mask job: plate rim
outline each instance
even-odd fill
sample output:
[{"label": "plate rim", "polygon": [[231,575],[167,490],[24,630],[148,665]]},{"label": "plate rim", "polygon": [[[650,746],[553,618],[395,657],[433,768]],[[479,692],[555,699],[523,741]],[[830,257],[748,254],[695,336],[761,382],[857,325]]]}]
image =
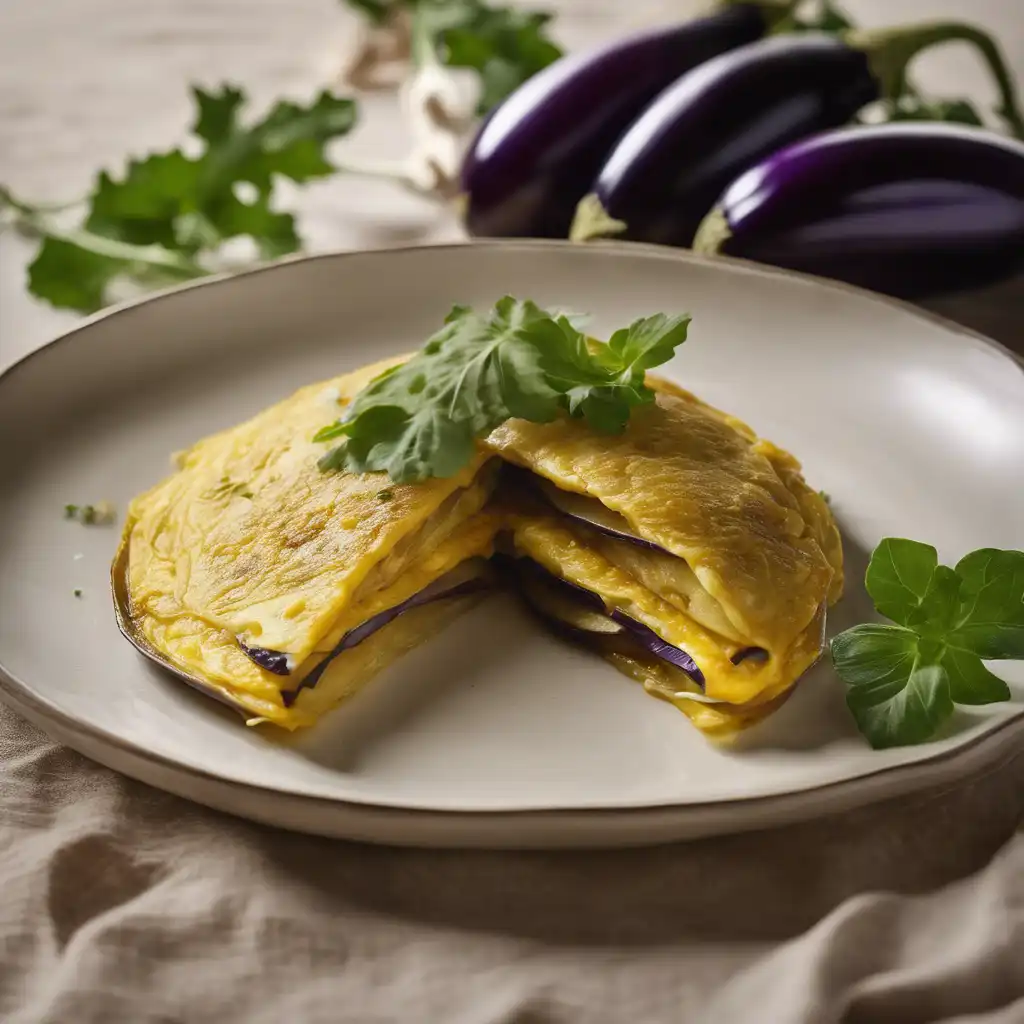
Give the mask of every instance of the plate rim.
[{"label": "plate rim", "polygon": [[[889,765],[857,776],[780,793],[687,804],[676,799],[625,806],[579,806],[495,809],[410,807],[367,799],[301,793],[229,778],[146,749],[104,728],[83,722],[63,710],[0,662],[0,697],[45,732],[48,725],[60,734],[59,740],[118,771],[209,806],[235,813],[226,798],[204,799],[192,785],[267,802],[268,808],[285,801],[320,816],[325,812],[364,820],[362,827],[324,830],[324,824],[289,824],[289,828],[374,841],[380,831],[368,823],[382,815],[420,822],[419,837],[410,839],[410,845],[483,846],[461,834],[452,841],[442,830],[454,819],[488,824],[502,847],[519,845],[531,821],[542,831],[555,820],[590,821],[574,845],[598,846],[609,838],[608,833],[627,818],[639,825],[640,837],[613,842],[613,846],[651,841],[642,837],[652,829],[662,839],[763,827],[768,818],[776,822],[804,820],[817,814],[808,804],[829,803],[823,813],[850,809],[952,780],[955,763],[966,758],[976,769],[990,764],[1016,733],[1024,733],[1024,708],[956,746],[942,748],[909,764]],[[0,370],[0,387],[7,386],[25,364],[102,322],[145,304],[156,303],[187,291],[313,261],[368,257],[385,259],[398,253],[450,251],[477,248],[578,252],[580,243],[542,239],[487,239],[369,249],[342,249],[285,257],[236,272],[220,273],[143,295],[100,310]],[[638,256],[687,264],[718,265],[744,274],[794,279],[888,306],[992,349],[1024,374],[1024,357],[992,338],[911,303],[840,282],[730,257],[710,257],[660,245],[612,241],[587,244],[587,250],[609,257]],[[148,771],[111,763],[102,753],[113,750],[115,761],[135,760],[178,783],[153,782]],[[526,847],[566,846],[565,838],[525,843]],[[404,843],[402,835],[391,834],[379,841]],[[280,816],[247,814],[271,824]],[[754,824],[742,821],[757,810]],[[692,821],[689,827],[680,826],[684,818]]]},{"label": "plate rim", "polygon": [[[675,801],[618,807],[582,806],[489,810],[415,807],[289,791],[227,778],[142,748],[102,728],[85,724],[36,694],[0,665],[0,687],[5,703],[56,740],[115,771],[178,796],[236,816],[297,831],[367,842],[419,847],[528,849],[621,847],[690,839],[776,827],[846,812],[930,788],[939,790],[994,771],[1020,753],[1015,737],[1024,735],[1024,710],[956,747],[946,748],[910,764],[888,766],[860,776],[782,793],[690,804]],[[451,833],[453,823],[484,831]],[[303,821],[279,812],[286,808],[296,809]],[[240,813],[237,801],[238,796],[248,809]],[[281,823],[282,816],[293,818],[286,826]]]}]

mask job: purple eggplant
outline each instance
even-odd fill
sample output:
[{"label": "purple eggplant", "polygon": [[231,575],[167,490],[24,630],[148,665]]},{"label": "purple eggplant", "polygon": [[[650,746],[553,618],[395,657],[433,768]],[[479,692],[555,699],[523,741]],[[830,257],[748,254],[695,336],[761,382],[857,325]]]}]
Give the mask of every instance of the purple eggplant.
[{"label": "purple eggplant", "polygon": [[489,580],[475,559],[465,562],[395,607],[384,610],[344,634],[336,645],[300,683],[294,690],[283,692],[281,696],[286,707],[291,707],[302,690],[315,687],[330,664],[342,653],[359,645],[369,637],[408,611],[439,601],[464,597],[482,592],[490,588]]},{"label": "purple eggplant", "polygon": [[473,235],[566,237],[577,204],[590,187],[602,163],[621,134],[654,97],[679,76],[715,56],[762,37],[775,17],[783,15],[791,5],[781,0],[752,0],[730,5],[705,18],[632,36],[596,51],[561,58],[522,85],[488,116],[471,144],[462,170],[466,226]]},{"label": "purple eggplant", "polygon": [[879,99],[894,103],[905,91],[906,64],[924,48],[954,39],[967,40],[982,48],[1002,95],[1004,116],[1011,125],[1022,124],[1011,80],[995,45],[973,27],[956,23],[903,26],[879,32],[848,32],[841,37],[819,33],[773,37],[739,47],[684,75],[657,98],[620,139],[597,175],[591,193],[581,202],[571,233],[576,240],[617,233],[629,239],[690,246],[699,223],[726,186],[745,170],[792,142],[848,123],[866,105]]},{"label": "purple eggplant", "polygon": [[582,202],[572,233],[577,240],[590,236],[596,208],[599,234],[608,220],[623,223],[625,238],[678,245],[689,245],[701,220],[729,182],[748,167],[780,147],[815,132],[847,123],[861,107],[880,96],[866,56],[834,37],[817,33],[791,37],[781,36],[744,46],[709,62],[686,75],[658,97],[617,144],[598,175],[592,195]]},{"label": "purple eggplant", "polygon": [[606,642],[611,636],[620,636],[627,640],[627,646],[638,647],[656,658],[682,670],[703,690],[705,678],[697,663],[687,652],[665,640],[647,626],[616,608],[608,609],[599,595],[575,583],[553,574],[531,558],[515,558],[509,570],[518,575],[521,591],[527,602],[541,617],[558,624],[578,639],[595,639]]},{"label": "purple eggplant", "polygon": [[981,129],[935,124],[900,124],[846,129],[825,133],[783,149],[746,172],[729,187],[699,229],[694,246],[700,252],[736,255],[782,267],[826,276],[899,297],[912,299],[992,283],[1024,268],[1024,144]]}]

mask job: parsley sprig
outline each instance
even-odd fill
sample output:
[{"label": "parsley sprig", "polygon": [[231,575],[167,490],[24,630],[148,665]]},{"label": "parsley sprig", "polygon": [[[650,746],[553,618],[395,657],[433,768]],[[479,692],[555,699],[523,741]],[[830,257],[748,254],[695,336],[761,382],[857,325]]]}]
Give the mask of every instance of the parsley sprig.
[{"label": "parsley sprig", "polygon": [[225,241],[241,236],[251,237],[263,257],[272,258],[297,250],[301,245],[292,214],[276,210],[273,201],[274,179],[282,176],[300,184],[336,172],[324,155],[325,144],[350,132],[357,116],[354,101],[324,92],[307,106],[281,100],[262,119],[245,125],[239,115],[246,99],[240,90],[227,84],[212,92],[193,87],[196,115],[192,130],[200,145],[197,157],[178,148],[130,161],[119,175],[100,171],[80,223],[66,227],[56,212],[23,201],[0,187],[0,209],[21,233],[40,238],[43,242],[28,271],[31,292],[54,305],[89,313],[110,302],[109,289],[116,278],[128,278],[148,286],[169,284],[211,272],[211,260]]},{"label": "parsley sprig", "polygon": [[593,429],[607,433],[622,432],[633,408],[654,401],[654,394],[644,383],[644,372],[667,361],[686,338],[690,317],[657,315],[640,319],[613,334],[606,346],[593,342],[576,329],[568,317],[547,312],[533,303],[506,296],[484,317],[465,306],[455,306],[440,329],[410,361],[384,372],[356,396],[343,418],[317,433],[315,441],[343,440],[320,460],[322,470],[386,471],[396,483],[455,475],[472,457],[475,441],[512,417],[548,423],[564,412],[586,420]]},{"label": "parsley sprig", "polygon": [[893,537],[882,541],[871,557],[865,583],[878,611],[895,624],[862,624],[845,631],[832,641],[831,654],[836,670],[848,687],[847,702],[861,731],[875,749],[926,742],[953,713],[954,705],[981,705],[1010,699],[1009,687],[983,664],[983,660],[1024,660],[1024,551],[985,548],[969,553],[953,568],[939,564],[936,550],[927,544]]}]

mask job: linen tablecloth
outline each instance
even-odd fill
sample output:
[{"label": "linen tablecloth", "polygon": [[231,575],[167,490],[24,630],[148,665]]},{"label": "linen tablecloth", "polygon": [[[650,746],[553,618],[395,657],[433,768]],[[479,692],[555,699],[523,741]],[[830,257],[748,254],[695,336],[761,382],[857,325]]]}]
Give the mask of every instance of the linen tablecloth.
[{"label": "linen tablecloth", "polygon": [[[637,851],[558,854],[452,853],[375,848],[286,834],[209,811],[116,775],[47,740],[12,712],[0,707],[0,1021],[8,1023],[443,1022],[447,1024],[550,1024],[706,1021],[722,1024],[1024,1022],[1024,833],[1024,752],[955,787],[796,827]],[[53,201],[83,192],[96,168],[177,140],[185,131],[188,81],[240,80],[258,103],[331,81],[353,28],[334,0],[149,0],[143,5],[107,0],[8,0],[0,9],[0,180],[29,196]],[[458,238],[457,224],[430,204],[380,183],[336,180],[308,188],[296,200],[311,248]],[[0,367],[65,329],[74,319],[31,302],[23,290],[27,246],[9,235],[0,236]],[[562,41],[577,47],[645,23],[691,12],[693,3],[564,0],[556,4]],[[1024,288],[1013,286],[935,306],[1024,349]],[[348,152],[398,158],[407,143],[391,97],[365,100],[363,123]],[[998,28],[1012,64],[1024,71],[1024,23],[1017,0],[988,0],[971,5],[970,15]],[[848,5],[867,22],[963,12],[953,0],[863,0]],[[925,64],[925,77],[948,91],[984,92],[982,73],[966,58],[952,53]]]}]

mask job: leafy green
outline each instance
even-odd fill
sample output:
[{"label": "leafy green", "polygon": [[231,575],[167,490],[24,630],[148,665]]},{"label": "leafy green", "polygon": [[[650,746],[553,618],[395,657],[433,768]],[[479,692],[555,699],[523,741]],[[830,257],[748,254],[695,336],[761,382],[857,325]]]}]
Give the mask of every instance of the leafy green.
[{"label": "leafy green", "polygon": [[385,25],[400,11],[407,11],[411,17],[414,52],[418,61],[433,60],[451,67],[467,68],[476,72],[480,81],[478,114],[485,114],[529,78],[560,57],[563,52],[545,33],[554,15],[539,11],[523,11],[511,6],[492,6],[482,0],[344,0],[374,25]]},{"label": "leafy green", "polygon": [[861,731],[875,748],[920,743],[930,739],[953,712],[954,704],[979,705],[1011,699],[1008,685],[991,672],[981,661],[1024,658],[1024,551],[983,549],[970,553],[953,568],[939,564],[936,550],[926,544],[890,537],[875,548],[866,575],[866,587],[878,611],[900,625],[862,624],[846,631],[831,642],[833,664],[848,687],[847,702]]},{"label": "leafy green", "polygon": [[[227,84],[217,91],[192,88],[197,114],[191,131],[204,144],[197,157],[176,149],[129,161],[120,177],[101,170],[88,201],[88,210],[80,229],[62,231],[39,208],[15,201],[7,192],[0,193],[0,202],[16,210],[19,227],[44,239],[28,271],[31,292],[57,306],[90,312],[109,302],[108,289],[114,279],[125,275],[147,284],[169,283],[208,272],[202,257],[216,251],[228,238],[250,236],[263,256],[271,258],[296,250],[300,244],[293,216],[273,209],[272,194],[276,175],[300,183],[335,172],[322,151],[327,141],[345,135],[355,123],[355,102],[324,92],[306,107],[282,100],[261,120],[246,126],[239,118],[245,95]],[[248,184],[251,196],[240,195],[239,185]]]},{"label": "leafy green", "polygon": [[981,549],[968,555],[958,563],[955,570],[963,581],[962,594],[963,598],[962,615],[952,634],[952,639],[956,645],[982,658],[993,660],[1011,658],[1024,659],[1024,552]]},{"label": "leafy green", "polygon": [[585,419],[596,430],[612,433],[623,431],[632,408],[653,401],[653,393],[644,382],[645,370],[666,362],[685,339],[690,317],[660,315],[639,320],[614,334],[607,346],[589,341],[564,315],[556,317],[529,302],[506,296],[484,317],[467,307],[455,306],[443,326],[412,359],[381,374],[357,396],[342,419],[320,431],[314,439],[319,442],[341,438],[343,442],[320,459],[322,470],[386,471],[396,483],[455,475],[472,457],[477,440],[511,417],[549,423],[563,412]]},{"label": "leafy green", "polygon": [[476,2],[466,23],[448,29],[443,36],[445,62],[450,66],[474,69],[480,77],[481,89],[476,112],[483,116],[523,83],[562,55],[562,50],[545,35],[545,28],[554,16],[543,12],[523,12],[510,7],[491,8]]},{"label": "leafy green", "polygon": [[77,521],[84,525],[106,525],[112,523],[116,520],[116,508],[108,501],[101,501],[94,504],[64,504],[64,518]]},{"label": "leafy green", "polygon": [[1004,122],[1010,134],[1024,138],[1024,127],[1013,81],[996,44],[987,34],[970,25],[937,22],[921,25],[860,32],[844,9],[832,0],[819,0],[813,3],[800,3],[772,24],[772,34],[820,32],[836,35],[855,47],[864,49],[873,61],[877,58],[876,48],[885,49],[890,42],[895,43],[893,75],[875,73],[881,82],[884,100],[876,110],[883,121],[933,121],[982,126],[985,122],[976,105],[966,98],[932,99],[924,97],[908,75],[906,66],[918,50],[952,40],[965,41],[976,47],[992,73],[1000,95],[1000,103],[995,112]]},{"label": "leafy green", "polygon": [[868,592],[880,613],[901,624],[906,624],[911,612],[919,606],[938,563],[937,551],[932,547],[913,541],[894,538],[889,538],[882,541],[875,550],[869,564],[865,581]]}]

